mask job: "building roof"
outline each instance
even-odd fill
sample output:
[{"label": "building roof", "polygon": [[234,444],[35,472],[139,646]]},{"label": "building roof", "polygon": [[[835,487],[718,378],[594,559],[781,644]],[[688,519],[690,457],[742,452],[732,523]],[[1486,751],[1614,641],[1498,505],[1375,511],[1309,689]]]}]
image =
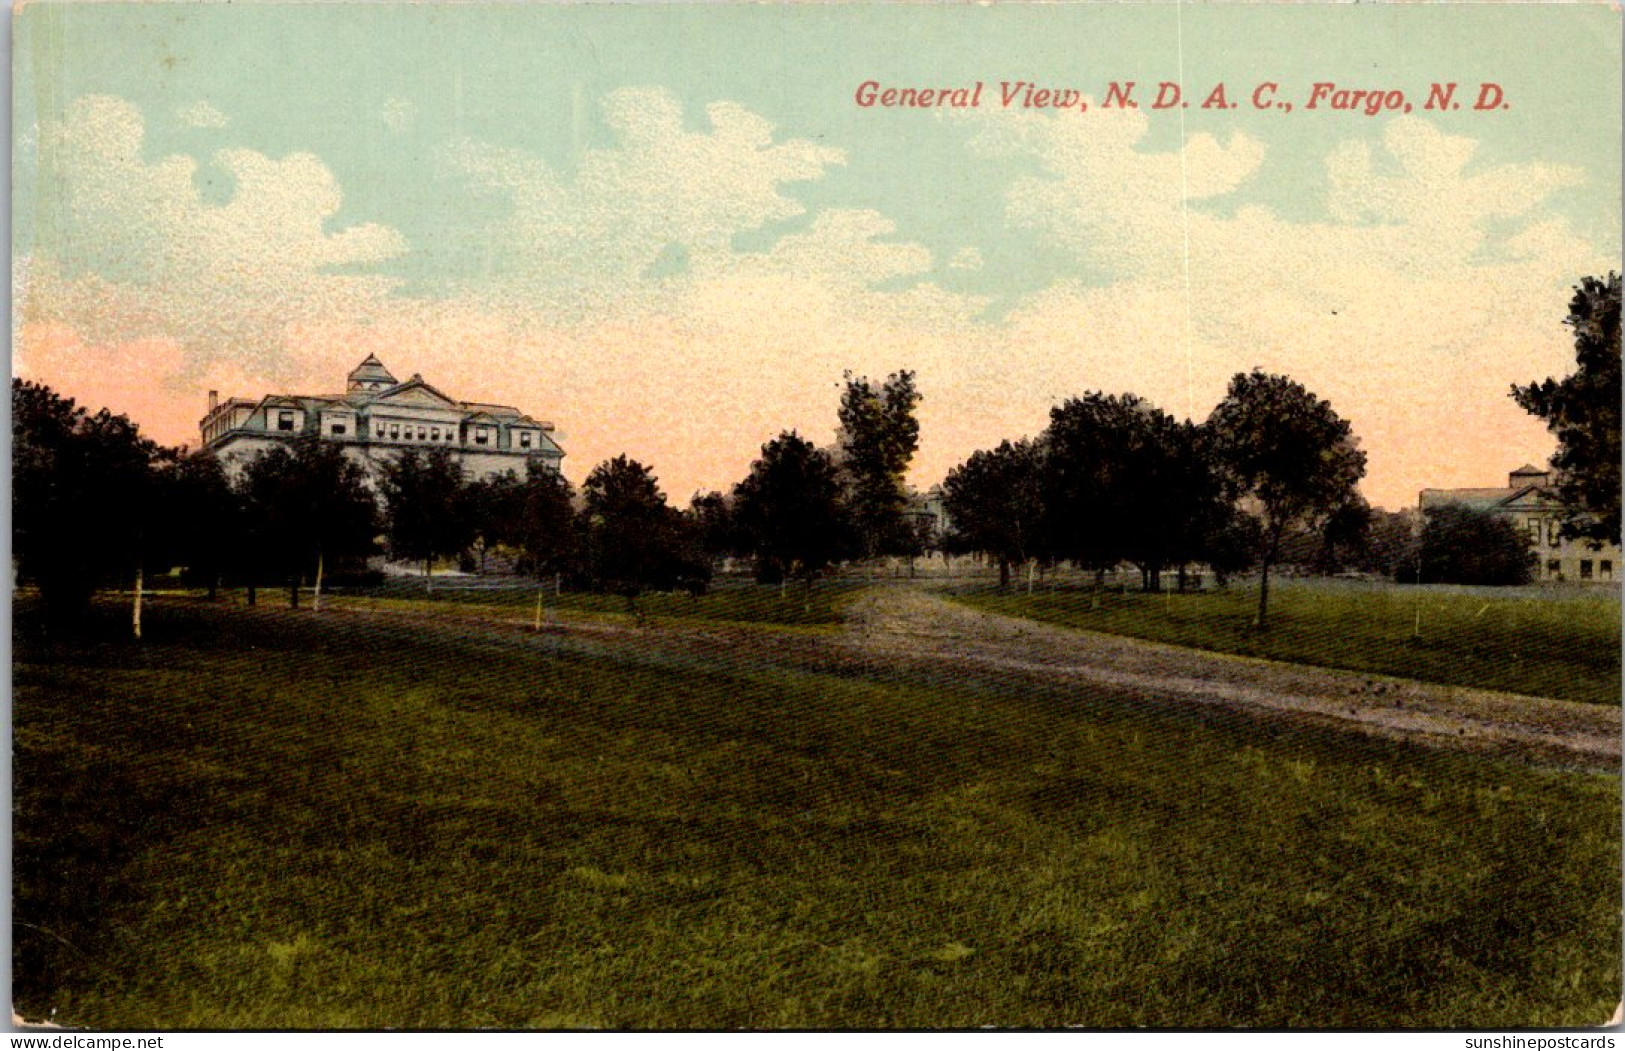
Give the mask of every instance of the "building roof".
[{"label": "building roof", "polygon": [[501,416],[515,416],[520,415],[520,411],[515,407],[491,403],[471,402],[459,402],[460,406],[466,411],[475,412],[481,412]]},{"label": "building roof", "polygon": [[347,377],[352,387],[358,384],[365,383],[382,382],[392,386],[398,382],[382,363],[375,355],[369,354]]},{"label": "building roof", "polygon": [[[532,427],[544,432],[555,430],[553,422],[533,418],[512,406],[481,402],[456,400],[415,373],[406,382],[397,381],[377,357],[370,354],[350,373],[348,388],[344,393],[319,395],[271,394],[256,400],[232,398],[212,406],[199,425],[207,431],[211,421],[235,408],[275,409],[299,409],[309,413],[328,411],[366,414],[369,410],[389,413],[417,409],[454,413],[462,416],[463,422],[512,427]],[[543,438],[543,448],[558,449],[557,445]]]},{"label": "building roof", "polygon": [[1551,502],[1546,491],[1540,485],[1524,485],[1515,487],[1445,489],[1423,489],[1419,497],[1419,507],[1423,509],[1449,504],[1456,504],[1487,511],[1522,503],[1522,509],[1537,509]]}]

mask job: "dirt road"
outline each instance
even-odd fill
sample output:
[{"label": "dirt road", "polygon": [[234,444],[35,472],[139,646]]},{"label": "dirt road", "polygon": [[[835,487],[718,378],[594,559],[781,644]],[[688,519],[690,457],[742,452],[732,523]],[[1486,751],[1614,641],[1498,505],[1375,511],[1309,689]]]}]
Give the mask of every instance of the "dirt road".
[{"label": "dirt road", "polygon": [[1596,705],[1528,697],[1210,653],[1105,634],[1079,631],[978,611],[921,588],[878,588],[858,602],[842,644],[873,659],[1000,673],[1016,684],[1036,680],[1088,684],[1176,704],[1217,706],[1240,712],[1530,760],[1618,770],[1621,751],[1621,709]]},{"label": "dirt road", "polygon": [[[843,630],[831,635],[796,634],[723,624],[661,622],[642,627],[582,620],[565,621],[541,636],[515,633],[481,641],[561,652],[582,652],[648,663],[748,669],[767,666],[849,675],[919,672],[999,689],[1073,689],[1118,702],[1212,707],[1251,717],[1348,731],[1541,763],[1618,771],[1621,753],[1621,709],[1222,655],[1104,634],[1079,631],[974,610],[925,587],[900,584],[874,588],[857,601]],[[375,611],[353,615],[444,624],[469,640],[470,618]]]}]

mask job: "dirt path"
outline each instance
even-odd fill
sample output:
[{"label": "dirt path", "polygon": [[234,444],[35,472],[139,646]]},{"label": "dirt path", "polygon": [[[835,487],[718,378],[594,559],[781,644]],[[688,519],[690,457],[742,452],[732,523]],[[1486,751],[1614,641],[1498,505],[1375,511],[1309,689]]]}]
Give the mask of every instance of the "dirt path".
[{"label": "dirt path", "polygon": [[718,623],[657,621],[646,626],[568,619],[539,635],[529,632],[527,619],[335,608],[348,616],[439,628],[481,645],[589,654],[654,664],[746,671],[767,667],[846,675],[910,670],[963,678],[996,688],[1078,688],[1119,701],[1212,707],[1244,715],[1545,763],[1617,772],[1621,754],[1621,709],[1216,654],[1112,635],[1073,630],[974,610],[923,587],[900,585],[875,587],[856,602],[844,630],[824,636]]},{"label": "dirt path", "polygon": [[1091,684],[1175,703],[1218,706],[1234,711],[1536,761],[1618,770],[1621,751],[1621,709],[1424,683],[1365,673],[1334,670],[1217,654],[1105,634],[1074,630],[979,611],[918,587],[876,589],[859,601],[842,644],[873,659],[1001,673],[1016,683],[1026,680]]}]

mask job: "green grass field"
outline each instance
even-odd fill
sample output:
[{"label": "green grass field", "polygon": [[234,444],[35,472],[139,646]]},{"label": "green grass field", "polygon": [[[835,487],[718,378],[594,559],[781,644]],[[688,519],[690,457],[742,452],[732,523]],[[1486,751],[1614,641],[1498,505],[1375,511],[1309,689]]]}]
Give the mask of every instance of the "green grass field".
[{"label": "green grass field", "polygon": [[1546,697],[1618,706],[1621,699],[1621,609],[1617,592],[1559,599],[1522,594],[1508,597],[1372,585],[1341,588],[1310,583],[1290,583],[1271,590],[1269,631],[1261,633],[1252,628],[1258,593],[1250,588],[1172,595],[1103,593],[1099,599],[1086,587],[1002,594],[990,588],[960,589],[953,597],[991,612],[1215,651]]},{"label": "green grass field", "polygon": [[103,610],[102,641],[40,642],[20,610],[15,679],[14,1003],[27,1017],[102,1028],[370,1027],[1509,1026],[1596,1025],[1608,1018],[1620,990],[1620,797],[1617,777],[1530,769],[1368,741],[1152,711],[1085,692],[1016,692],[873,671],[859,677],[667,666],[545,654],[544,640],[513,629],[484,636],[272,609],[250,612],[163,601],[152,606],[144,645],[118,640],[120,611]]}]

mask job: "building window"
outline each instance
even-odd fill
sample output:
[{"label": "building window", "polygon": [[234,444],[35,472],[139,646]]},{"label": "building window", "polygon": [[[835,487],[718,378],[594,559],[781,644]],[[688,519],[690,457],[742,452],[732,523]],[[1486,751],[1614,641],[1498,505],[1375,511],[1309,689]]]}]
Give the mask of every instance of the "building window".
[{"label": "building window", "polygon": [[486,445],[489,441],[489,431],[485,428],[481,428],[476,431],[474,442],[478,445]]},{"label": "building window", "polygon": [[417,428],[417,437],[419,441],[427,440],[427,428],[421,426]]},{"label": "building window", "polygon": [[1600,560],[1599,565],[1599,579],[1604,580],[1613,580],[1613,565],[1611,560]]},{"label": "building window", "polygon": [[294,428],[294,413],[291,411],[279,411],[277,421],[277,429],[280,431],[292,431]]},{"label": "building window", "polygon": [[521,448],[529,449],[532,445],[532,436],[531,432],[526,431],[519,434],[519,443]]},{"label": "building window", "polygon": [[391,424],[389,430],[389,437],[393,440],[399,440],[400,436],[400,428],[398,424]]},{"label": "building window", "polygon": [[1555,519],[1547,522],[1548,530],[1548,542],[1550,547],[1558,547],[1561,541],[1559,524]]},{"label": "building window", "polygon": [[1526,523],[1531,542],[1537,544],[1540,542],[1542,529],[1540,520],[1536,519],[1530,519]]},{"label": "building window", "polygon": [[1554,580],[1561,579],[1561,562],[1557,559],[1550,559],[1547,563],[1547,577]]},{"label": "building window", "polygon": [[1589,559],[1581,559],[1579,565],[1579,574],[1581,580],[1589,580],[1593,579],[1593,561]]},{"label": "building window", "polygon": [[336,436],[344,436],[347,432],[347,428],[345,424],[335,423],[330,426],[330,434]]},{"label": "building window", "polygon": [[432,441],[440,441],[440,430],[437,426],[431,429],[430,437]]}]

